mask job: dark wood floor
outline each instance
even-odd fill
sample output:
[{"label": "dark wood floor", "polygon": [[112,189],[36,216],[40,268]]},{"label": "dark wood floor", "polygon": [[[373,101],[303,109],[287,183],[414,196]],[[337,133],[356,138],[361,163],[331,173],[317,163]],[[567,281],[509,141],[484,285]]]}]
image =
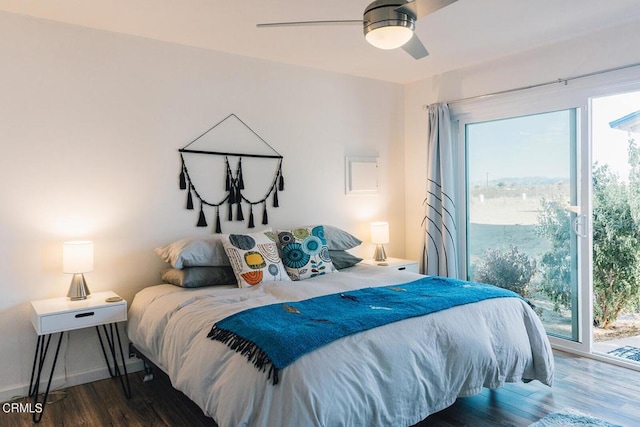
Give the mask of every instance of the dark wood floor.
[{"label": "dark wood floor", "polygon": [[[556,381],[552,389],[537,382],[526,384],[510,384],[498,390],[485,390],[479,395],[460,399],[451,407],[427,418],[418,427],[443,426],[471,426],[475,427],[514,426],[526,426],[552,412],[570,407],[617,424],[632,427],[640,425],[640,372],[614,366],[604,363],[555,351],[556,361]],[[119,381],[110,379],[69,388],[51,396],[40,425],[44,427],[80,426],[93,427],[117,426],[130,427],[216,426],[214,422],[208,418],[189,400],[179,392],[171,388],[166,377],[157,375],[153,381],[142,382],[142,371],[130,375],[133,397],[125,400]],[[0,426],[19,427],[32,425],[31,415],[16,413],[5,414],[3,410],[0,414]],[[19,403],[28,401],[20,398]]]}]

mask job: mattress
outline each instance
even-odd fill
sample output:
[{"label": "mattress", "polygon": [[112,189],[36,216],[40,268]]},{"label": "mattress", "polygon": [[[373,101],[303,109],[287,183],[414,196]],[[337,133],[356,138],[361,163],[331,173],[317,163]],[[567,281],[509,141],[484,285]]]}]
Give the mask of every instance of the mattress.
[{"label": "mattress", "polygon": [[280,372],[280,384],[274,385],[243,356],[231,350],[224,344],[206,338],[215,322],[242,310],[263,305],[299,300],[366,287],[392,285],[413,281],[423,276],[409,272],[370,266],[359,265],[352,268],[298,282],[268,282],[249,288],[238,288],[234,285],[187,289],[165,284],[145,288],[136,295],[129,311],[128,334],[131,341],[150,360],[168,374],[173,386],[191,399],[221,426],[410,426],[451,405],[459,397],[477,394],[485,387],[496,388],[507,382],[538,380],[550,386],[553,382],[554,366],[551,348],[540,320],[526,302],[518,298],[499,298],[455,307],[428,315],[403,320],[339,339],[303,356]]}]

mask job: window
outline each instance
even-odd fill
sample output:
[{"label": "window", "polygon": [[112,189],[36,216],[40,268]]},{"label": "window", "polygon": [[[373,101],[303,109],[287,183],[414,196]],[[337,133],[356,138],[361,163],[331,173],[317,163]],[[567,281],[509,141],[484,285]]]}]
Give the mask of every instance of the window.
[{"label": "window", "polygon": [[577,317],[578,285],[577,267],[578,261],[577,238],[582,217],[578,205],[578,188],[576,160],[577,127],[576,108],[505,119],[465,124],[467,177],[466,182],[467,218],[466,225],[467,271],[470,280],[494,284],[513,290],[532,302],[542,319],[548,333],[578,341]]}]

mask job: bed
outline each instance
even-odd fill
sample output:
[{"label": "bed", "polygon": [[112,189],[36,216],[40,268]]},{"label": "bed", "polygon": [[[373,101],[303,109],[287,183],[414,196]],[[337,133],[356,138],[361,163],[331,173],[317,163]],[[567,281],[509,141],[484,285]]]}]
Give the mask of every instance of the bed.
[{"label": "bed", "polygon": [[451,308],[427,315],[410,318],[343,337],[306,354],[282,370],[276,385],[242,356],[223,343],[209,339],[207,335],[215,323],[233,314],[254,307],[277,303],[297,301],[369,287],[399,285],[424,277],[415,273],[359,264],[350,268],[300,281],[266,282],[247,288],[227,285],[188,289],[166,284],[147,287],[136,294],[129,311],[128,336],[136,350],[168,375],[174,387],[184,393],[221,426],[410,426],[453,404],[457,398],[477,394],[483,387],[498,388],[508,382],[537,380],[551,387],[553,381],[554,367],[552,352],[542,324],[533,310],[521,298],[496,298]]}]

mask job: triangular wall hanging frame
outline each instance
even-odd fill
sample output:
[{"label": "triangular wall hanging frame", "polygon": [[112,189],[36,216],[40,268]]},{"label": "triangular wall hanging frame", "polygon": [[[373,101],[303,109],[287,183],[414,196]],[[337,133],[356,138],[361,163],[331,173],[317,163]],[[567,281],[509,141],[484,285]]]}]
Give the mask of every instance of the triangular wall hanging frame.
[{"label": "triangular wall hanging frame", "polygon": [[[267,203],[270,197],[273,208],[279,206],[278,192],[284,190],[284,180],[282,170],[283,156],[239,118],[232,113],[179,150],[181,159],[181,170],[179,176],[179,188],[187,191],[186,209],[194,210],[194,196],[199,202],[199,213],[197,227],[208,227],[204,210],[206,206],[215,207],[215,233],[221,233],[220,207],[226,204],[228,208],[227,220],[232,221],[235,213],[235,221],[245,221],[242,205],[243,202],[249,205],[248,228],[255,228],[253,206],[261,204],[263,209],[262,220],[263,225],[268,224]],[[198,190],[190,176],[184,156],[185,153],[206,155],[223,156],[225,164],[224,183],[225,195],[223,199],[216,201],[206,200]],[[273,159],[278,159],[277,167],[271,186],[260,200],[249,200],[243,193],[245,186],[242,171],[242,157]],[[246,136],[258,143],[258,147],[252,152],[235,152],[231,150],[239,145],[236,138],[244,131]],[[218,129],[223,141],[221,150],[208,150],[200,146],[206,137]],[[235,173],[231,168],[229,157],[238,157]]]}]

